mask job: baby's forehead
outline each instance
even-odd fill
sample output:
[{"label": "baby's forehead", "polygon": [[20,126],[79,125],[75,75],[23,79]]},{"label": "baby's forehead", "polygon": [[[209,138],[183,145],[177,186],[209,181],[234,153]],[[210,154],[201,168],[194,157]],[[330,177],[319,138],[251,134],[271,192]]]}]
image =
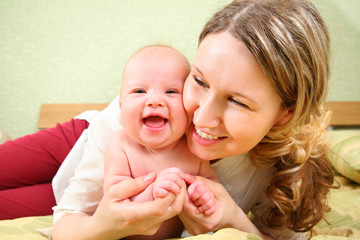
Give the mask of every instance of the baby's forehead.
[{"label": "baby's forehead", "polygon": [[168,46],[156,45],[150,45],[152,46],[147,46],[142,48],[137,51],[130,57],[129,61],[136,59],[144,59],[142,58],[149,59],[154,59],[173,58],[186,59],[180,52],[173,48]]},{"label": "baby's forehead", "polygon": [[185,56],[175,49],[167,46],[148,46],[143,48],[142,48],[134,53],[129,59],[125,65],[123,72],[125,74],[130,71],[138,71],[150,66],[155,69],[161,68],[162,66],[170,68],[174,70],[179,71],[190,72],[190,65]]}]

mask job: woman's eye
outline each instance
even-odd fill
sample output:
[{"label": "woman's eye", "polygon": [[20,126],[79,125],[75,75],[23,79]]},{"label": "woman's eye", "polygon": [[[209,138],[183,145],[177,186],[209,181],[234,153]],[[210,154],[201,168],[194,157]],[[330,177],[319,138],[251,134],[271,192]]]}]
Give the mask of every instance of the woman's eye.
[{"label": "woman's eye", "polygon": [[132,92],[135,93],[141,93],[139,94],[144,93],[145,93],[147,92],[143,89],[136,89]]},{"label": "woman's eye", "polygon": [[239,101],[235,98],[233,97],[231,97],[230,96],[229,101],[241,107],[243,107],[249,109],[250,109],[249,106]]},{"label": "woman's eye", "polygon": [[170,89],[166,91],[166,94],[174,94],[179,93],[179,91],[175,89]]},{"label": "woman's eye", "polygon": [[202,80],[195,76],[193,76],[194,81],[200,86],[206,88],[208,88],[208,85],[202,81]]}]

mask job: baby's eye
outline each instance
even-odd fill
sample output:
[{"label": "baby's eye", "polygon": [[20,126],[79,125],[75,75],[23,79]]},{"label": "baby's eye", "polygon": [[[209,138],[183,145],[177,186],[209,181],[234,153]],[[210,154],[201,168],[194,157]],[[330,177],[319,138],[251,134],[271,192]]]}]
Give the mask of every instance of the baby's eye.
[{"label": "baby's eye", "polygon": [[174,94],[179,93],[179,91],[175,89],[170,89],[166,91],[166,94]]},{"label": "baby's eye", "polygon": [[147,92],[143,89],[135,89],[134,88],[133,93],[139,93],[137,94],[145,93]]},{"label": "baby's eye", "polygon": [[208,85],[199,78],[197,76],[193,76],[194,81],[200,86],[206,88],[208,88]]}]

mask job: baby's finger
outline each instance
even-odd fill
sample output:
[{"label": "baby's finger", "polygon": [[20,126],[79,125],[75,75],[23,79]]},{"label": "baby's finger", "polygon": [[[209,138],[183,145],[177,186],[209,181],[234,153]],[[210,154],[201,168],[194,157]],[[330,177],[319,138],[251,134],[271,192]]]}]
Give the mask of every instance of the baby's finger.
[{"label": "baby's finger", "polygon": [[198,207],[199,206],[203,205],[209,202],[209,201],[213,201],[214,200],[214,196],[212,192],[206,191],[208,192],[204,192],[203,195],[201,195],[196,201],[195,200],[193,204]]},{"label": "baby's finger", "polygon": [[206,189],[201,185],[196,183],[195,183],[188,187],[188,194],[190,199],[194,202],[195,202],[204,194]]},{"label": "baby's finger", "polygon": [[166,179],[171,180],[175,182],[177,182],[177,184],[182,186],[182,184],[183,178],[179,175],[177,173],[167,172],[168,173],[159,174],[158,179]]},{"label": "baby's finger", "polygon": [[210,208],[210,209],[203,211],[203,214],[207,216],[209,216],[215,213],[216,209],[215,204],[211,207]]},{"label": "baby's finger", "polygon": [[164,180],[160,182],[159,181],[156,185],[156,188],[161,188],[166,190],[175,194],[178,194],[180,192],[181,188],[181,187],[172,181]]},{"label": "baby's finger", "polygon": [[160,176],[158,176],[157,182],[161,182],[170,181],[176,184],[180,188],[182,187],[183,183],[182,177],[181,179],[177,174],[171,173],[167,173],[166,175],[164,174]]},{"label": "baby's finger", "polygon": [[171,173],[176,175],[180,177],[182,179],[184,179],[184,174],[182,170],[178,168],[173,167],[171,168],[167,168],[163,170],[158,174],[159,176],[163,174],[170,174],[168,173],[172,174]]},{"label": "baby's finger", "polygon": [[170,192],[165,189],[161,188],[154,188],[153,195],[154,198],[162,198],[166,197],[169,193]]},{"label": "baby's finger", "polygon": [[184,180],[188,185],[192,185],[196,180],[196,178],[192,175],[188,174],[184,174]]},{"label": "baby's finger", "polygon": [[206,215],[210,215],[214,213],[215,211],[215,203],[214,199],[212,199],[203,204],[197,207],[195,211],[197,215],[198,214],[204,213]]}]

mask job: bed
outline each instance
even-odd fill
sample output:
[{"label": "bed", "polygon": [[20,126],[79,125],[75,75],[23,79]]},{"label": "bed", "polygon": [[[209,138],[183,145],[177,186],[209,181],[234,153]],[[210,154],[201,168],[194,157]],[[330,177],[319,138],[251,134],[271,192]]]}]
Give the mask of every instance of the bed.
[{"label": "bed", "polygon": [[[336,182],[341,188],[331,190],[329,198],[329,203],[332,209],[326,216],[326,221],[321,221],[315,228],[315,234],[310,238],[313,240],[339,240],[360,239],[360,127],[360,102],[327,102],[326,107],[332,110],[333,114],[330,127],[327,135],[330,151],[330,156],[336,177]],[[7,220],[0,221],[0,240],[43,240],[47,238],[43,236],[36,230],[39,229],[50,227],[52,222],[52,216],[36,216]],[[38,128],[43,129],[54,126],[57,122],[63,122],[86,110],[101,110],[107,106],[107,103],[97,103],[93,104],[43,104],[40,110]],[[189,237],[185,240],[220,239],[251,239],[255,240],[260,238],[254,235],[233,229],[223,229],[212,235],[201,235],[194,237]],[[9,138],[4,131],[0,131],[0,143]]]}]

